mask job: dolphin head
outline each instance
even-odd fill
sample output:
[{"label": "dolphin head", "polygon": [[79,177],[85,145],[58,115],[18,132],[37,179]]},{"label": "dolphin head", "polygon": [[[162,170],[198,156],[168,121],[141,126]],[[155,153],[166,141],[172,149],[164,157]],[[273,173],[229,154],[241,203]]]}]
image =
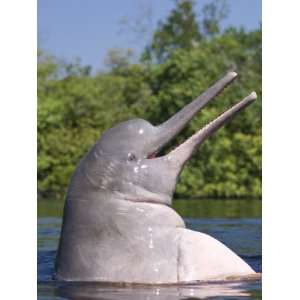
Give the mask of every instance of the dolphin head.
[{"label": "dolphin head", "polygon": [[[160,150],[181,131],[196,114],[211,100],[216,96],[230,83],[234,80],[237,74],[233,72],[229,72],[195,100],[184,107],[177,113],[161,125],[155,127],[143,119],[135,119],[120,123],[106,131],[87,155],[81,162],[79,169],[80,179],[74,178],[75,182],[71,185],[69,193],[76,192],[92,194],[97,197],[97,193],[113,193],[115,198],[137,202],[145,202],[160,203],[170,205],[178,177],[187,161],[203,141],[240,111],[246,107],[256,99],[256,95],[254,91],[247,97],[230,108],[197,132],[172,151],[162,156],[157,156]],[[71,187],[80,184],[80,189]]]}]

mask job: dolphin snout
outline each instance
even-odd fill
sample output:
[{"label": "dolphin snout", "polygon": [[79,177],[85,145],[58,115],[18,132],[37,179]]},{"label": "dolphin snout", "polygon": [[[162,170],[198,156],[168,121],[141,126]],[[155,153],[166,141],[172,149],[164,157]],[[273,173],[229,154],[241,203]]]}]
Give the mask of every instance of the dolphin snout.
[{"label": "dolphin snout", "polygon": [[[147,158],[152,160],[163,146],[164,146],[179,133],[198,112],[226,88],[237,77],[237,73],[233,72],[229,72],[215,83],[205,92],[193,101],[184,107],[177,113],[165,122],[162,124],[156,127],[157,131],[157,135],[155,141],[155,151],[151,152]],[[158,157],[159,161],[161,162],[166,160],[171,161],[172,168],[178,175],[181,171],[184,165],[190,158],[196,149],[210,136],[217,130],[224,125],[245,108],[256,100],[257,96],[254,91],[242,100],[224,112],[204,127],[197,132],[183,143],[163,157]]]}]

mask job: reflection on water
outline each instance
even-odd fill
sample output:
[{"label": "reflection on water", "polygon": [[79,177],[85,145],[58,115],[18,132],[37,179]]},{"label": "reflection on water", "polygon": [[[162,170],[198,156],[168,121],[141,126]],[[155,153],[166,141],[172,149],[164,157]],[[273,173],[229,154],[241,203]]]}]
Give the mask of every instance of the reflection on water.
[{"label": "reflection on water", "polygon": [[220,283],[192,284],[188,285],[176,286],[138,287],[119,287],[106,284],[70,284],[58,285],[54,287],[44,285],[40,285],[38,293],[43,295],[44,299],[86,299],[135,300],[157,300],[202,299],[210,299],[218,297],[218,299],[240,299],[259,299],[261,295],[260,292],[260,286],[258,282],[234,282],[226,283]]},{"label": "reflection on water", "polygon": [[[147,300],[158,299],[245,299],[261,299],[261,280],[203,283],[176,286],[127,286],[89,283],[85,284],[69,284],[58,282],[52,279],[54,268],[54,263],[60,230],[63,203],[56,201],[39,202],[38,207],[38,299],[48,300],[53,299],[122,299],[127,300],[143,299]],[[184,217],[188,228],[206,233],[218,239],[228,246],[250,264],[257,272],[261,272],[261,201],[257,200],[176,200],[174,204],[175,209]]]}]

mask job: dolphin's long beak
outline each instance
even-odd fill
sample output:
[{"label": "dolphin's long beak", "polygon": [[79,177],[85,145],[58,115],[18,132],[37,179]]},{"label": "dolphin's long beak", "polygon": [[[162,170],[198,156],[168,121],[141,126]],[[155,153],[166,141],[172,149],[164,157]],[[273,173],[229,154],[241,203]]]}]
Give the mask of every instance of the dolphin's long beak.
[{"label": "dolphin's long beak", "polygon": [[209,89],[183,108],[177,113],[165,122],[157,127],[157,138],[155,142],[155,153],[164,146],[182,130],[185,126],[203,107],[220,93],[224,90],[224,88],[232,82],[236,77],[238,73],[232,72],[228,72],[225,76],[212,85]]},{"label": "dolphin's long beak", "polygon": [[257,97],[256,93],[252,91],[252,93],[229,109],[223,113],[203,128],[201,129],[171,152],[164,157],[160,158],[167,158],[171,163],[174,168],[180,173],[185,163],[187,162],[199,145],[201,145],[205,139],[212,135],[215,131],[225,124],[234,116],[253,102]]}]

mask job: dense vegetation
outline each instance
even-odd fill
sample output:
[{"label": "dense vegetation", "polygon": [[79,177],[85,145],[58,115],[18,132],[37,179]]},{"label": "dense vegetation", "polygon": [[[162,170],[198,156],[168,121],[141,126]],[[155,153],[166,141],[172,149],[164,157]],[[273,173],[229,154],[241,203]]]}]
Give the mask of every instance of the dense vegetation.
[{"label": "dense vegetation", "polygon": [[[38,66],[38,198],[63,198],[70,177],[80,159],[106,129],[121,121],[136,117],[144,118],[155,124],[161,123],[205,90],[216,80],[229,70],[236,70],[239,74],[239,78],[199,114],[170,146],[177,145],[228,107],[254,90],[258,93],[258,101],[243,112],[201,146],[182,174],[176,192],[176,196],[199,197],[260,197],[261,193],[261,30],[247,32],[242,29],[230,28],[221,33],[216,19],[205,18],[196,27],[192,1],[178,1],[176,6],[165,23],[161,23],[154,34],[152,43],[145,50],[139,63],[129,64],[121,56],[119,65],[115,60],[110,70],[91,76],[89,67],[77,63],[67,64],[39,50]],[[189,26],[182,26],[178,34],[174,28],[180,28],[177,17],[187,14],[193,27],[193,32],[183,44],[179,34],[186,38],[182,31],[189,31]],[[171,14],[176,15],[175,21]]]}]

